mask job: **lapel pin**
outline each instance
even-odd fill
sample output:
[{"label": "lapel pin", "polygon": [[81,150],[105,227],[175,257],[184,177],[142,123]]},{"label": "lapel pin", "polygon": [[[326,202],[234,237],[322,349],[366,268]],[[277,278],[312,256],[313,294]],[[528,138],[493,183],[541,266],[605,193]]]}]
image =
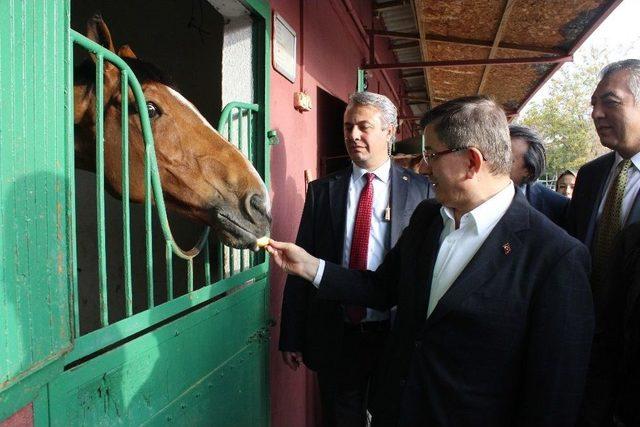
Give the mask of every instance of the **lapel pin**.
[{"label": "lapel pin", "polygon": [[407,176],[403,176],[402,179],[406,181],[408,181],[408,177]]},{"label": "lapel pin", "polygon": [[502,247],[503,251],[505,255],[509,255],[512,249],[510,243],[508,242],[502,245]]}]

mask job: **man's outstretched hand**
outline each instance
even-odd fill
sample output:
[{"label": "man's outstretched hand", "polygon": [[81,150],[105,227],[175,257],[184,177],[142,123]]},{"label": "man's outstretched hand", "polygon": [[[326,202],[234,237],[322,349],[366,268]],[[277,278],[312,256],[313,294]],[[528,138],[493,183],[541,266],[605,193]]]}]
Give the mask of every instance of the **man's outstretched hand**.
[{"label": "man's outstretched hand", "polygon": [[292,243],[280,242],[270,239],[266,249],[272,256],[275,263],[287,273],[299,276],[309,281],[313,281],[319,266],[319,260],[308,253],[303,249]]}]

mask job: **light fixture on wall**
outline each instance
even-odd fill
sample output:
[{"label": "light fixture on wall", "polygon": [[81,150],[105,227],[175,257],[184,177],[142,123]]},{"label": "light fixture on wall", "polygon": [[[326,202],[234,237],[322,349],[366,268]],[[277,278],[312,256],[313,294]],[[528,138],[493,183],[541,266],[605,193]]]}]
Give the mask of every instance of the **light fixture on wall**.
[{"label": "light fixture on wall", "polygon": [[311,98],[306,92],[302,91],[303,92],[294,92],[294,108],[300,112],[310,111],[312,108],[312,103]]}]

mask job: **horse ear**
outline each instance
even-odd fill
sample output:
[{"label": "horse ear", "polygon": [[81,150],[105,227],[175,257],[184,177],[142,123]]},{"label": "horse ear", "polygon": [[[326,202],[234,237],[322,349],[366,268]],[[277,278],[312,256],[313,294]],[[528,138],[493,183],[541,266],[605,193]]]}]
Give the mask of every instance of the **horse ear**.
[{"label": "horse ear", "polygon": [[129,45],[124,45],[119,49],[118,54],[119,57],[125,58],[136,59],[137,57],[130,47]]},{"label": "horse ear", "polygon": [[[109,49],[110,51],[115,52],[115,49],[110,32],[107,26],[102,17],[98,12],[87,22],[87,37],[93,41]],[[95,57],[93,54],[92,56],[95,61]]]}]

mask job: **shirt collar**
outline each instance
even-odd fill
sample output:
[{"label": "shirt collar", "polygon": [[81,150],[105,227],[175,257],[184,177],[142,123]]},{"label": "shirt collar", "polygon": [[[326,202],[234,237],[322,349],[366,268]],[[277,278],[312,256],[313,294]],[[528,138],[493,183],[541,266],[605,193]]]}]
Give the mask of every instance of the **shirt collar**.
[{"label": "shirt collar", "polygon": [[[506,211],[510,205],[515,195],[515,186],[511,180],[508,185],[483,203],[461,217],[460,227],[470,222],[474,227],[476,234],[481,234],[494,224]],[[453,209],[442,206],[440,211],[445,225],[450,222],[454,222],[454,213]]]},{"label": "shirt collar", "polygon": [[[635,166],[636,170],[640,170],[640,151],[630,158],[630,159],[633,165]],[[616,153],[615,151],[615,158],[613,166],[614,171],[618,167],[619,163],[623,161],[624,160],[617,151]]]},{"label": "shirt collar", "polygon": [[361,179],[363,175],[369,172],[373,173],[378,179],[387,184],[390,176],[390,171],[391,163],[390,159],[388,159],[375,170],[371,171],[361,168],[352,162],[353,169],[352,172],[352,182],[356,182]]}]

